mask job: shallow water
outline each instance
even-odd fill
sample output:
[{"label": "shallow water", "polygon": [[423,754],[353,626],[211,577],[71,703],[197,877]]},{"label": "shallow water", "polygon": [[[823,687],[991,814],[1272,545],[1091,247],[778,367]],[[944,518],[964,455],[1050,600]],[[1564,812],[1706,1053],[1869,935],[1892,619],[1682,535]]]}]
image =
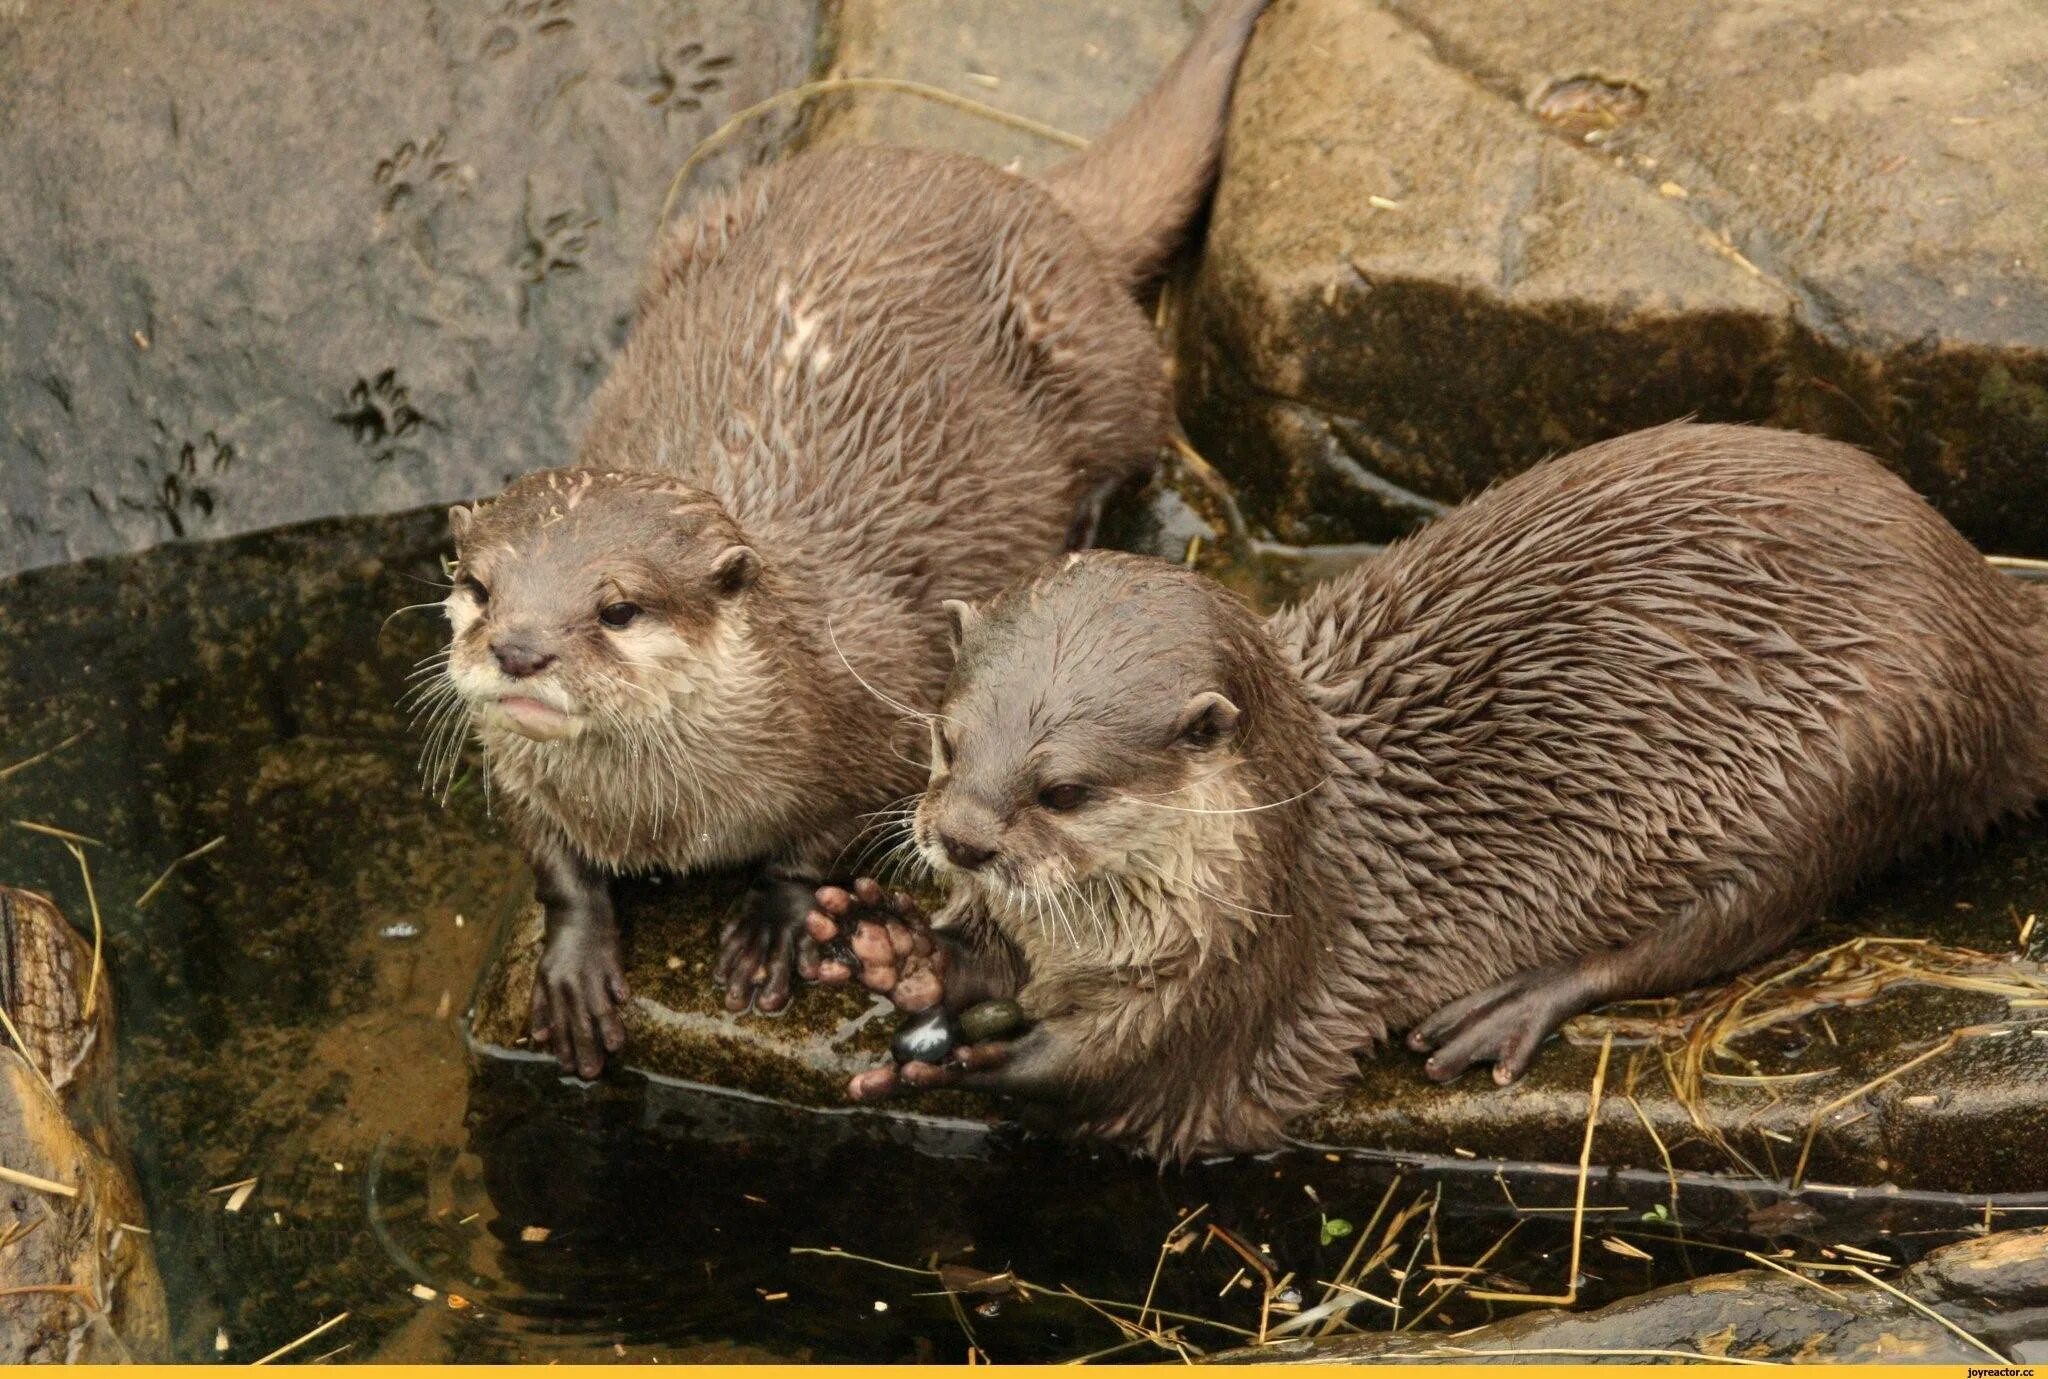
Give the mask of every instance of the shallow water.
[{"label": "shallow water", "polygon": [[[37,573],[0,585],[0,767],[85,730],[84,739],[0,784],[0,814],[87,833],[121,1031],[121,1104],[170,1293],[178,1358],[249,1360],[346,1310],[350,1317],[301,1355],[364,1359],[963,1359],[970,1344],[1001,1360],[1062,1359],[1117,1346],[1121,1333],[1084,1301],[1046,1297],[957,1310],[928,1275],[793,1250],[835,1248],[904,1266],[955,1260],[1128,1305],[1145,1296],[1169,1230],[1199,1209],[1192,1246],[1160,1267],[1156,1305],[1206,1319],[1184,1335],[1212,1350],[1259,1326],[1259,1294],[1229,1243],[1202,1232],[1213,1221],[1295,1278],[1312,1303],[1358,1240],[1325,1236],[1325,1217],[1355,1222],[1421,1202],[1407,1282],[1380,1275],[1375,1290],[1401,1289],[1401,1321],[1415,1320],[1427,1264],[1475,1259],[1529,1207],[1568,1203],[1571,1179],[1311,1152],[1170,1171],[1009,1136],[813,1115],[619,1078],[594,1088],[563,1082],[546,1064],[471,1063],[460,1021],[472,982],[529,881],[472,777],[441,808],[414,786],[418,742],[395,707],[410,667],[441,641],[436,611],[388,612],[437,597],[443,520],[438,512],[346,522]],[[1592,1227],[1652,1256],[1589,1249],[1583,1295],[1591,1303],[1740,1262],[1730,1250],[1763,1244],[1745,1214],[1768,1195],[1703,1184],[1680,1193],[1685,1245],[1655,1215],[1668,1184],[1643,1176],[1594,1184]],[[1895,1201],[1799,1229],[1906,1259],[1982,1221],[1966,1204]],[[0,826],[0,880],[51,892],[80,925],[90,916],[78,868],[55,840]],[[1568,1217],[1531,1214],[1491,1263],[1504,1282],[1552,1292],[1565,1284]],[[220,848],[179,868],[146,910],[133,903],[168,863],[220,835]],[[1455,1299],[1429,1310],[1429,1324],[1474,1324],[1494,1306]],[[239,1213],[211,1188],[252,1176],[260,1183]],[[1184,523],[1149,525],[1154,546],[1185,545]]]}]

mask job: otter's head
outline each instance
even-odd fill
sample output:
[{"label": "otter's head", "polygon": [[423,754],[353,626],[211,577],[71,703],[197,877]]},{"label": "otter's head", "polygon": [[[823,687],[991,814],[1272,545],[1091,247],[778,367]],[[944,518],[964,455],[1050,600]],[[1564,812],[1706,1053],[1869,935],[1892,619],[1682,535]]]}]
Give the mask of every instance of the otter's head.
[{"label": "otter's head", "polygon": [[711,682],[761,569],[759,559],[716,499],[673,478],[646,473],[560,470],[524,476],[494,500],[449,512],[457,549],[456,581],[445,603],[452,630],[446,674],[450,685],[480,722],[538,740],[564,740],[589,732],[631,735],[639,722],[666,717],[675,703]]},{"label": "otter's head", "polygon": [[915,837],[923,858],[948,879],[1029,909],[1101,879],[1162,882],[1184,859],[1194,829],[1250,801],[1239,766],[1258,749],[1278,670],[1262,629],[1248,609],[1210,580],[1162,562],[1106,553],[1073,556],[978,612],[954,602],[957,665],[933,728],[931,783],[916,816]]}]

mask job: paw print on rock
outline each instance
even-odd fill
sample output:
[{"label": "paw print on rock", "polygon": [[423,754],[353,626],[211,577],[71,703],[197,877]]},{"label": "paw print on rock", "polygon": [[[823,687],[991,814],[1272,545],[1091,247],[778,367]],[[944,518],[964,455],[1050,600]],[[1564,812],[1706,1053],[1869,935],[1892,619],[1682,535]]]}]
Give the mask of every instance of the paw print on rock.
[{"label": "paw print on rock", "polygon": [[395,369],[386,369],[371,380],[358,379],[347,393],[347,409],[333,414],[333,421],[350,429],[355,443],[371,451],[373,462],[385,463],[395,458],[400,447],[396,444],[427,422],[427,418],[411,405],[408,389],[396,381]]},{"label": "paw print on rock", "polygon": [[582,256],[589,246],[589,232],[601,224],[597,218],[579,210],[559,212],[546,217],[537,228],[529,219],[518,261],[520,271],[528,284],[539,284],[553,273],[580,270]]},{"label": "paw print on rock", "polygon": [[706,97],[724,89],[723,73],[735,62],[731,55],[708,54],[703,43],[689,42],[655,59],[653,76],[643,79],[641,84],[647,88],[646,103],[660,112],[665,126],[672,115],[694,113],[701,110]]},{"label": "paw print on rock", "polygon": [[494,28],[484,41],[481,54],[486,57],[502,57],[518,47],[523,34],[543,38],[561,37],[577,27],[571,12],[573,0],[508,0],[499,11],[504,22]]},{"label": "paw print on rock", "polygon": [[535,292],[557,274],[580,272],[593,232],[602,224],[599,218],[581,207],[553,212],[537,218],[530,199],[521,224],[521,243],[513,261],[521,281],[520,319],[523,325]]},{"label": "paw print on rock", "polygon": [[459,168],[454,161],[444,157],[446,134],[443,130],[424,142],[407,140],[388,156],[378,161],[373,174],[373,183],[379,190],[379,214],[388,216],[414,197],[417,190],[428,184],[446,184],[458,178]]},{"label": "paw print on rock", "polygon": [[183,539],[188,533],[188,523],[213,515],[218,497],[207,479],[230,469],[238,455],[235,446],[209,429],[198,443],[187,441],[173,445],[159,423],[156,453],[151,457],[136,457],[133,462],[149,483],[147,498],[122,497],[119,504],[131,511],[152,513],[164,522],[175,539]]}]

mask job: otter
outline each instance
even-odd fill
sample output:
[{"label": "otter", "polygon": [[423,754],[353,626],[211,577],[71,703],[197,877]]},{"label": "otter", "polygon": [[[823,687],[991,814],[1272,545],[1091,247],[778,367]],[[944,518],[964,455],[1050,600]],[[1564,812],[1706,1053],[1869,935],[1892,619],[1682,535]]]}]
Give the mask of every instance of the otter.
[{"label": "otter", "polygon": [[597,393],[575,466],[522,476],[494,500],[450,511],[458,563],[446,606],[452,629],[429,760],[444,770],[471,725],[535,873],[546,926],[532,1006],[532,1040],[587,1078],[624,1042],[618,1004],[627,998],[608,878],[624,872],[762,864],[759,881],[725,935],[715,973],[731,1010],[782,1008],[809,899],[872,815],[913,792],[925,773],[921,730],[900,731],[935,702],[946,671],[942,599],[987,597],[1062,549],[1087,543],[1103,496],[1156,461],[1171,424],[1164,360],[1137,295],[1182,241],[1214,178],[1234,71],[1265,0],[1218,0],[1160,84],[1105,138],[1034,182],[965,157],[877,146],[808,153],[750,175],[660,245],[624,352]]},{"label": "otter", "polygon": [[1731,973],[1780,949],[1848,882],[1925,838],[1972,834],[2048,794],[2048,597],[1993,570],[1925,501],[1858,449],[1803,435],[1735,426],[1675,424],[1596,445],[1508,480],[1263,622],[1218,585],[1180,567],[1118,554],[1079,555],[977,611],[957,605],[958,663],[932,729],[933,772],[915,815],[915,851],[952,889],[934,921],[871,882],[820,891],[802,964],[827,982],[860,981],[912,1011],[1015,996],[1032,1025],[1021,1036],[859,1074],[855,1097],[948,1083],[1063,1098],[1079,1128],[1168,1158],[1273,1147],[1285,1125],[1355,1073],[1355,1059],[1402,1030],[1437,1081],[1489,1060],[1503,1086],[1525,1072],[1543,1039],[1571,1014],[1611,1000],[1676,992]]}]

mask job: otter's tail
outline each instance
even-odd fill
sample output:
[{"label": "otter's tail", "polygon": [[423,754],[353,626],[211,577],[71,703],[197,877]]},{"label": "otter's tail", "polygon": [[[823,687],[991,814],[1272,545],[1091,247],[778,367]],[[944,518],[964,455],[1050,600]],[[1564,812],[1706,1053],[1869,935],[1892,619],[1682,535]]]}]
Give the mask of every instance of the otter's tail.
[{"label": "otter's tail", "polygon": [[1125,118],[1083,152],[1049,170],[1041,179],[1058,202],[1075,218],[1096,248],[1134,288],[1160,273],[1198,211],[1216,176],[1232,89],[1239,61],[1266,0],[1213,0],[1195,36],[1162,77]]}]

